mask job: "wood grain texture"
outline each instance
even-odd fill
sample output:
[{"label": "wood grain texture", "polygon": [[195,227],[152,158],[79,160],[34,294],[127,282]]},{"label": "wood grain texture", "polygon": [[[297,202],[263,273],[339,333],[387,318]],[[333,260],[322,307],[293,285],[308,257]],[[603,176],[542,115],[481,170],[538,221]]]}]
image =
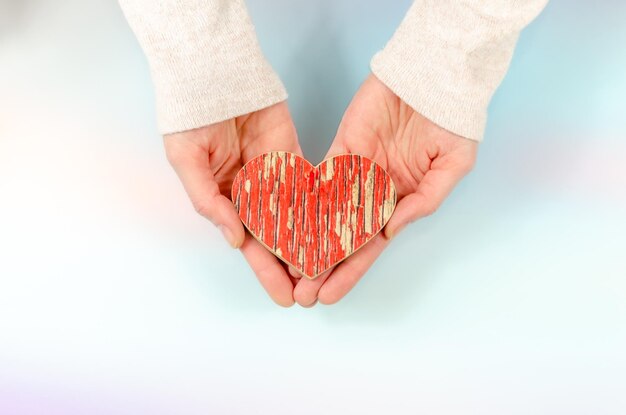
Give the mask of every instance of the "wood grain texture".
[{"label": "wood grain texture", "polygon": [[354,154],[339,155],[314,166],[300,156],[286,152],[269,152],[250,160],[238,173],[232,187],[232,199],[242,221],[252,235],[283,261],[291,265],[306,277],[314,278],[346,258],[360,248],[383,228],[393,213],[396,201],[396,192],[391,178],[382,168],[370,159]]}]

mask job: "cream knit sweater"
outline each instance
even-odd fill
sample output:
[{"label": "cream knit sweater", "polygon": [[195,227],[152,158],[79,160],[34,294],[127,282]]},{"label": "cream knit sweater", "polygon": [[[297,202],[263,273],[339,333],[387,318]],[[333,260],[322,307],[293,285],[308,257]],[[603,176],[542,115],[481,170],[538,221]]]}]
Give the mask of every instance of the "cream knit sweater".
[{"label": "cream knit sweater", "polygon": [[[165,134],[196,128],[255,111],[285,100],[287,96],[284,86],[262,54],[243,0],[120,0],[120,4],[148,59],[156,93],[159,130]],[[480,141],[484,131],[489,101],[507,71],[519,33],[545,7],[546,0],[416,0],[386,47],[375,55],[371,62],[371,71],[397,95],[418,112],[438,125],[458,135]]]}]

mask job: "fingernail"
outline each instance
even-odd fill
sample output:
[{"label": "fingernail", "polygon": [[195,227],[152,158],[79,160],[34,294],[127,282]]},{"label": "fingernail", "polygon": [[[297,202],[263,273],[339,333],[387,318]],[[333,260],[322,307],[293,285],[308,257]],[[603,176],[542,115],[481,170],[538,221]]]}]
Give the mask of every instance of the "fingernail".
[{"label": "fingernail", "polygon": [[289,266],[289,269],[288,269],[291,276],[295,278],[301,278],[302,276],[301,274],[296,271],[294,267]]},{"label": "fingernail", "polygon": [[219,225],[218,228],[220,230],[224,237],[231,246],[233,248],[238,248],[238,244],[233,233],[232,232],[229,228],[223,225]]}]

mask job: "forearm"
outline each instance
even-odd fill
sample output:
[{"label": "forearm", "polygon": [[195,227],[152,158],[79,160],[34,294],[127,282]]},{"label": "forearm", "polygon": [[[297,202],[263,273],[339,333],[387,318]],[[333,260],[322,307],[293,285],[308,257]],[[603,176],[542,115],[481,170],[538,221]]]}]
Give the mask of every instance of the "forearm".
[{"label": "forearm", "polygon": [[187,130],[211,124],[255,111],[285,100],[287,95],[283,85],[262,54],[243,0],[118,0],[127,19],[148,59],[156,95],[159,130],[164,134]]},{"label": "forearm", "polygon": [[371,64],[373,73],[397,95],[414,109],[438,125],[458,135],[480,141],[483,135],[487,116],[487,108],[493,94],[501,82],[509,66],[519,33],[543,8],[548,0],[467,0],[463,1],[443,0],[415,0],[402,23],[386,47],[373,58]]}]

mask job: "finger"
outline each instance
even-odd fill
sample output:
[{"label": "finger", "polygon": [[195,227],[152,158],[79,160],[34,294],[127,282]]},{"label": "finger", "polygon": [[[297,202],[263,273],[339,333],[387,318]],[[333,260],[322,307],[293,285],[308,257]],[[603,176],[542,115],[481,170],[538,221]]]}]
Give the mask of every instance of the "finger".
[{"label": "finger", "polygon": [[272,254],[257,241],[253,237],[246,235],[244,242],[240,249],[261,284],[275,303],[285,307],[289,307],[294,304],[293,295],[293,285],[289,275],[276,257]]},{"label": "finger", "polygon": [[225,238],[233,248],[239,248],[244,241],[245,231],[237,213],[231,201],[221,193],[210,168],[208,154],[198,146],[198,148],[169,144],[166,138],[166,151],[170,162],[177,174],[196,211],[216,225],[222,232]]},{"label": "finger", "polygon": [[336,138],[332,144],[324,158],[325,159],[331,158],[341,154],[345,154],[349,152],[344,143],[342,139]]},{"label": "finger", "polygon": [[242,153],[242,158],[244,163],[261,154],[272,151],[284,151],[296,154],[301,157],[304,157],[302,149],[299,144],[297,135],[294,127],[293,128],[287,128],[277,131],[274,136],[270,135],[264,135],[261,139],[257,140]]},{"label": "finger", "polygon": [[290,151],[296,154],[301,157],[304,157],[304,155],[302,150],[299,144],[299,143],[295,142],[297,143],[293,146],[293,150]]},{"label": "finger", "polygon": [[366,115],[356,113],[351,103],[341,121],[332,144],[324,158],[327,159],[342,154],[354,153],[374,159],[376,148],[375,132],[360,120]]},{"label": "finger", "polygon": [[308,305],[304,306],[301,307],[305,308],[311,308],[315,306],[318,302],[316,299],[314,302]]},{"label": "finger", "polygon": [[294,153],[300,156],[304,156],[298,141],[297,131],[294,124],[286,102],[284,101],[260,111],[246,120],[243,127],[246,130],[258,132],[254,134],[243,134],[244,138],[243,147],[243,161],[245,162],[258,155],[270,151],[285,151]]},{"label": "finger", "polygon": [[300,279],[293,292],[294,299],[300,306],[305,307],[310,306],[316,302],[320,288],[328,278],[332,271],[332,269],[326,271],[314,279],[310,279],[305,277]]},{"label": "finger", "polygon": [[294,153],[302,157],[304,156],[298,138],[297,130],[291,116],[288,106],[286,105],[277,105],[272,108],[277,114],[281,114],[278,117],[285,120],[279,128],[275,129],[272,133],[273,138],[272,141],[272,148],[269,148],[265,151],[271,151],[282,150]]},{"label": "finger", "polygon": [[408,224],[435,212],[458,183],[464,175],[465,171],[461,169],[445,169],[431,169],[425,174],[418,186],[416,191],[402,198],[397,204],[393,214],[384,229],[385,236],[389,239],[395,236]]},{"label": "finger", "polygon": [[298,280],[303,276],[292,266],[288,266],[288,271],[291,276],[297,280]]},{"label": "finger", "polygon": [[283,268],[286,268],[289,275],[290,280],[292,283],[293,287],[295,287],[302,276],[291,266],[283,263]]},{"label": "finger", "polygon": [[357,283],[389,243],[389,240],[379,233],[370,241],[351,256],[338,265],[320,288],[318,294],[318,301],[322,304],[334,304],[346,295]]}]

